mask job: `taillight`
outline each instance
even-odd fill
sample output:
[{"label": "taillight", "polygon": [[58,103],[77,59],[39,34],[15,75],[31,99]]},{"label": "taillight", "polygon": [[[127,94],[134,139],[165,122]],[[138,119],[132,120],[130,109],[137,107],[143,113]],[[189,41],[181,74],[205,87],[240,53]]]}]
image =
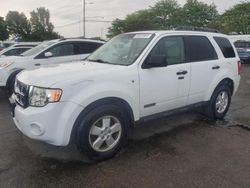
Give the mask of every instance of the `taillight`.
[{"label": "taillight", "polygon": [[241,73],[241,61],[238,61],[238,75],[242,74]]}]

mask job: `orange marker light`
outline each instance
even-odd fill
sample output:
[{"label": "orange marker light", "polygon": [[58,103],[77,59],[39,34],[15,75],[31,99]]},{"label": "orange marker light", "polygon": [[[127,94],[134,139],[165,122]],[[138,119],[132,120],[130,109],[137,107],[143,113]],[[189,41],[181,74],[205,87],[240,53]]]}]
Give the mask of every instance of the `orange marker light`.
[{"label": "orange marker light", "polygon": [[51,94],[50,100],[53,102],[59,102],[60,98],[61,98],[62,92],[61,90],[53,90],[52,89]]}]

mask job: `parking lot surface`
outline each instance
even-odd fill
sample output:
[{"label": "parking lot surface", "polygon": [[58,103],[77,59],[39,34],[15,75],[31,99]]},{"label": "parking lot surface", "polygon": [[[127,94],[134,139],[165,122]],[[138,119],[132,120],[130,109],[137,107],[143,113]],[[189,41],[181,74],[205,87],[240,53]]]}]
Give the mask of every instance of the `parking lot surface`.
[{"label": "parking lot surface", "polygon": [[136,127],[130,140],[123,150],[114,158],[108,161],[97,164],[86,164],[79,162],[64,162],[56,160],[48,159],[36,155],[32,152],[24,141],[22,134],[15,127],[10,114],[6,97],[3,91],[0,91],[0,187],[36,187],[40,186],[53,187],[163,187],[250,187],[250,133],[249,129],[250,121],[250,66],[244,65],[242,69],[242,81],[237,95],[233,97],[232,105],[225,121],[211,121],[194,112],[190,112],[146,123]]}]

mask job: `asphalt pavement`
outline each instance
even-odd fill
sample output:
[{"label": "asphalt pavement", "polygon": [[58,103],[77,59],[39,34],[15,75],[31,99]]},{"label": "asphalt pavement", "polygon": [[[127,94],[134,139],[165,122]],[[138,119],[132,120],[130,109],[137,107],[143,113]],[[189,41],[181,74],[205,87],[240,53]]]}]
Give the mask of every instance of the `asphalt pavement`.
[{"label": "asphalt pavement", "polygon": [[0,91],[0,187],[102,187],[200,187],[250,187],[250,128],[250,65],[244,65],[242,69],[242,80],[237,95],[233,97],[230,110],[224,121],[210,121],[196,112],[192,111],[145,123],[135,128],[132,136],[128,143],[116,157],[110,160],[96,164],[87,164],[80,162],[68,162],[46,158],[36,155],[28,146],[22,135],[15,126],[12,120],[8,106],[8,103],[3,91]]}]

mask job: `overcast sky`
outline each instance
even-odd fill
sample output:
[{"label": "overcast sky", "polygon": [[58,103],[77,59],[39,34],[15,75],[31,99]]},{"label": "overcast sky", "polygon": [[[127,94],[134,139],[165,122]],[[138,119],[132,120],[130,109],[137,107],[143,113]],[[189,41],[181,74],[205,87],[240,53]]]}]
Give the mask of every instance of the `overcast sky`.
[{"label": "overcast sky", "polygon": [[[82,23],[79,22],[82,21],[82,14],[83,10],[82,5],[83,0],[1,0],[0,7],[0,16],[5,17],[9,10],[16,10],[20,12],[24,12],[28,18],[29,16],[29,12],[39,7],[43,6],[49,9],[51,14],[51,20],[55,27],[55,30],[65,37],[76,37],[82,35]],[[105,37],[107,30],[111,23],[105,21],[111,21],[116,18],[124,18],[128,14],[133,12],[137,10],[144,9],[154,5],[158,0],[86,0],[86,19],[91,21],[86,23],[86,37],[100,36]],[[199,0],[209,4],[214,3],[217,7],[220,13],[242,1],[240,0]],[[187,0],[177,0],[182,6]],[[104,22],[95,22],[90,20],[100,20]]]}]

